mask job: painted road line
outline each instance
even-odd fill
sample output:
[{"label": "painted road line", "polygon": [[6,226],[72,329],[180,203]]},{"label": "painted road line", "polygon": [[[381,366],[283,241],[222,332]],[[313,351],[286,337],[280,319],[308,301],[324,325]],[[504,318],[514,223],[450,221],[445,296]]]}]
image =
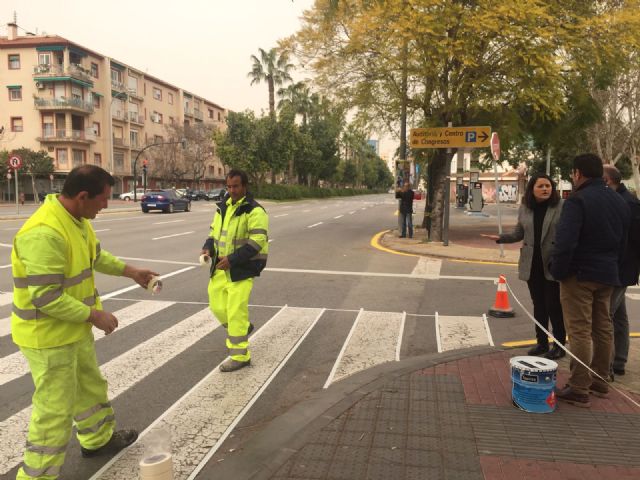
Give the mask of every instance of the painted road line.
[{"label": "painted road line", "polygon": [[106,229],[102,229],[94,230],[94,233],[105,232],[105,231],[109,231],[112,229],[108,229],[108,228]]},{"label": "painted road line", "polygon": [[0,247],[11,248],[14,246],[11,244],[0,243]]},{"label": "painted road line", "polygon": [[356,211],[352,211],[348,213],[350,214],[348,215],[354,215],[352,214],[356,213]]},{"label": "painted road line", "polygon": [[[141,301],[117,311],[113,312],[119,323],[118,330],[122,329],[148,317],[173,304],[173,302]],[[4,357],[0,358],[0,386],[29,373],[29,367],[22,353],[18,351]],[[96,329],[94,335],[98,340],[106,336],[103,331]]]},{"label": "painted road line", "polygon": [[626,297],[632,300],[640,300],[640,294],[630,293],[626,293]]},{"label": "painted road line", "polygon": [[154,263],[160,263],[177,265],[181,265],[200,266],[198,262],[185,262],[168,260],[160,259],[151,259],[138,257],[134,257],[118,256],[119,259],[125,260],[140,261]]},{"label": "painted road line", "polygon": [[270,239],[269,238],[268,243],[272,243],[274,240],[275,239]]},{"label": "painted road line", "polygon": [[439,322],[439,315],[437,311],[435,313],[435,330],[436,334],[437,350],[438,353],[442,353],[442,345],[440,333]]},{"label": "painted road line", "polygon": [[277,218],[286,216],[290,215],[288,213],[284,213],[284,214],[277,215],[272,218]]},{"label": "painted road line", "polygon": [[440,339],[442,351],[446,351],[492,344],[486,324],[486,320],[482,317],[464,316],[448,316],[438,315],[437,319],[438,325],[438,335]]},{"label": "painted road line", "polygon": [[[214,320],[208,307],[171,327],[101,366],[101,370],[109,385],[109,398],[113,400],[127,390],[172,359],[192,346],[219,326],[218,322]],[[32,407],[28,407],[0,423],[0,474],[4,474],[21,462]],[[131,475],[123,478],[137,478],[137,476]]]},{"label": "painted road line", "polygon": [[339,215],[332,218],[337,219],[344,217],[343,216],[345,215]]},{"label": "painted road line", "polygon": [[4,306],[12,303],[13,301],[13,296],[12,292],[4,292],[0,293],[0,306]]},{"label": "painted road line", "polygon": [[458,276],[449,275],[436,277],[417,277],[408,273],[392,273],[378,272],[356,271],[313,270],[311,269],[298,269],[267,267],[264,271],[282,273],[305,274],[332,275],[357,276],[370,277],[412,278],[417,278],[425,280],[442,280],[440,279],[454,280],[485,281],[493,283],[497,280],[493,277]]},{"label": "painted road line", "polygon": [[307,226],[307,228],[313,228],[322,224],[323,224],[323,222],[320,222]]},{"label": "painted road line", "polygon": [[177,220],[172,220],[170,221],[156,222],[152,224],[154,225],[168,224],[173,223],[184,222],[184,219],[181,219]]},{"label": "painted road line", "polygon": [[0,319],[0,338],[9,335],[11,332],[11,317],[5,317],[7,318]]},{"label": "painted road line", "polygon": [[[108,299],[133,290],[137,288],[142,288],[137,284],[117,290],[101,296],[99,297],[103,300]],[[160,276],[159,279],[165,279],[175,275],[177,275],[193,269],[196,267],[194,266],[190,266]]]},{"label": "painted road line", "polygon": [[358,315],[329,376],[323,388],[327,388],[333,383],[359,372],[383,363],[398,360],[398,346],[403,341],[401,336],[405,317],[405,313],[367,311],[361,310]]},{"label": "painted road line", "polygon": [[175,234],[152,238],[153,241],[163,239],[170,238],[187,235],[194,233],[194,231],[190,231],[188,232],[184,232]]},{"label": "painted road line", "polygon": [[4,269],[12,267],[12,264],[6,264],[8,265],[4,265],[0,266],[0,269]]},{"label": "painted road line", "polygon": [[322,313],[323,309],[305,309],[285,307],[267,322],[252,338],[250,347],[255,364],[236,373],[221,373],[217,367],[189,391],[141,434],[138,442],[125,451],[121,452],[106,464],[91,479],[116,480],[138,478],[138,463],[143,453],[146,434],[160,423],[171,432],[174,478],[184,479],[196,474],[219,447],[230,432],[267,387],[314,326]]},{"label": "painted road line", "polygon": [[411,273],[412,276],[427,278],[439,278],[442,262],[442,260],[438,259],[434,259],[426,257],[420,257],[416,265]]},{"label": "painted road line", "polygon": [[489,343],[490,346],[494,346],[494,342],[491,333],[486,314],[483,314],[483,321],[485,329]]}]

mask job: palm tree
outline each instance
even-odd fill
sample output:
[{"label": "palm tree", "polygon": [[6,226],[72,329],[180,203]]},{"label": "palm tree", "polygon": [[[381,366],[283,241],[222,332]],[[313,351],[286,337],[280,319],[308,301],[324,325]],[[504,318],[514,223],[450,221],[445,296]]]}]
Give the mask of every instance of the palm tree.
[{"label": "palm tree", "polygon": [[284,52],[279,54],[275,48],[270,49],[268,52],[259,47],[259,58],[252,54],[250,58],[253,62],[252,69],[247,75],[251,80],[251,85],[260,83],[263,81],[267,82],[269,94],[269,109],[270,115],[275,116],[275,86],[279,86],[292,79],[289,72],[294,68],[293,64],[289,63],[288,55]]},{"label": "palm tree", "polygon": [[278,105],[278,110],[287,107],[297,114],[302,116],[302,125],[307,126],[307,120],[311,107],[311,95],[309,87],[303,82],[297,82],[284,88],[280,88],[277,93],[280,98]]}]

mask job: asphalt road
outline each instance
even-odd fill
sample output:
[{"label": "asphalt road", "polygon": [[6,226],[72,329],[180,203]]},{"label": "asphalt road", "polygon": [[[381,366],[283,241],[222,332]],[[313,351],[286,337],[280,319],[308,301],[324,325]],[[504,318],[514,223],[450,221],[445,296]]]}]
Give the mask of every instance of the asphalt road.
[{"label": "asphalt road", "polygon": [[[105,308],[117,314],[122,326],[108,338],[96,333],[98,358],[109,384],[118,423],[123,428],[151,429],[161,423],[172,431],[176,478],[206,478],[210,469],[220,464],[233,465],[234,457],[254,435],[264,430],[272,420],[304,400],[331,391],[377,365],[435,352],[533,338],[533,327],[522,310],[514,304],[517,315],[511,319],[487,319],[483,315],[493,303],[496,290],[493,279],[505,273],[517,297],[530,309],[527,285],[517,280],[516,267],[422,259],[380,251],[369,243],[377,232],[396,227],[395,201],[390,194],[373,196],[280,203],[264,202],[270,217],[270,248],[268,268],[255,283],[249,312],[256,329],[252,339],[253,366],[236,373],[221,375],[216,368],[225,359],[224,334],[207,309],[208,270],[197,265],[199,251],[207,235],[214,211],[214,203],[193,201],[193,212],[172,214],[131,212],[101,214],[93,223],[103,248],[133,264],[154,268],[165,277],[162,293],[153,296],[123,278],[98,276],[97,283]],[[9,336],[10,293],[0,295],[0,478],[14,478],[22,453],[33,388],[24,361]],[[62,479],[136,478],[137,464],[144,447],[145,434],[136,446],[110,463],[103,459],[82,460],[75,439],[69,448]],[[0,221],[0,268],[8,272],[0,278],[0,292],[11,292],[10,244],[23,220]],[[638,303],[633,297],[628,303],[631,316],[638,319]]]}]

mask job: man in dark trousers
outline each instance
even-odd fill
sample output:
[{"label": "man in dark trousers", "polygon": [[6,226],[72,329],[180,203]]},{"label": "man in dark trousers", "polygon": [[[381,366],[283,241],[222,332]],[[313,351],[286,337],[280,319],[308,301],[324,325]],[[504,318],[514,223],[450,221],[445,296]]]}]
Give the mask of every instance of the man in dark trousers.
[{"label": "man in dark trousers", "polygon": [[604,173],[603,178],[606,184],[620,195],[629,207],[631,214],[627,244],[620,272],[620,287],[614,287],[611,299],[610,313],[613,322],[614,338],[614,353],[611,367],[612,375],[624,375],[629,349],[629,323],[626,308],[625,295],[628,286],[637,285],[640,269],[640,201],[621,183],[622,178],[618,169],[612,165],[604,165]]},{"label": "man in dark trousers", "polygon": [[629,217],[629,209],[622,197],[606,185],[603,179],[603,166],[600,158],[593,154],[583,154],[574,158],[571,175],[575,191],[564,203],[562,212],[556,228],[555,246],[552,252],[550,272],[560,283],[560,294],[565,324],[570,344],[570,351],[583,363],[591,368],[598,376],[592,377],[589,370],[573,358],[570,365],[570,377],[566,386],[556,391],[558,399],[582,407],[590,407],[589,393],[606,398],[609,388],[606,380],[609,376],[613,338],[613,329],[609,314],[610,301],[613,288],[620,285],[619,274],[626,246]]},{"label": "man in dark trousers", "polygon": [[402,189],[397,189],[396,192],[395,197],[400,200],[399,213],[401,224],[401,238],[406,238],[408,229],[409,238],[413,238],[413,226],[412,222],[413,206],[414,193],[410,186],[410,182],[405,181],[403,185]]}]

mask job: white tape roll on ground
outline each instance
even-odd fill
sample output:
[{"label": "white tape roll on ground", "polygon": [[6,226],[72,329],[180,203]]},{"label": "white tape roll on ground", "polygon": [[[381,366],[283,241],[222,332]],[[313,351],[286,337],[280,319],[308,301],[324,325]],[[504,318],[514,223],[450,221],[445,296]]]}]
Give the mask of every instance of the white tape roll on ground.
[{"label": "white tape roll on ground", "polygon": [[139,462],[140,474],[140,480],[173,480],[173,474],[172,457],[170,453],[159,453],[143,459]]},{"label": "white tape roll on ground", "polygon": [[153,294],[155,294],[159,293],[162,289],[163,284],[159,277],[154,276],[149,282],[147,288],[147,290]]},{"label": "white tape roll on ground", "polygon": [[203,254],[199,256],[199,262],[201,266],[205,266],[209,265],[211,258],[210,260],[210,256]]}]

